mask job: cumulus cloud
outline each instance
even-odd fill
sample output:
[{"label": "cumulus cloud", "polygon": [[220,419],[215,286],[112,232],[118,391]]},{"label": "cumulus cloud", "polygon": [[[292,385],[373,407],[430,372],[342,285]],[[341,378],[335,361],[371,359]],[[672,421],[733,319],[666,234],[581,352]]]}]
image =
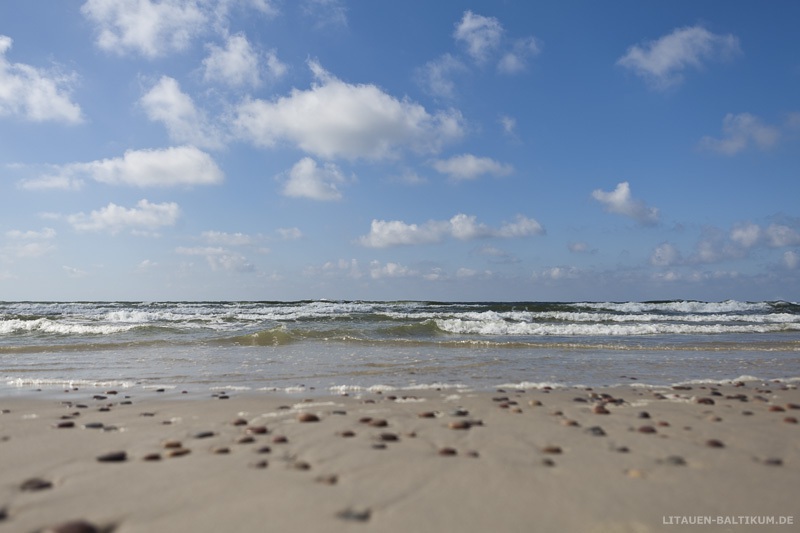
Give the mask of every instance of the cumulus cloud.
[{"label": "cumulus cloud", "polygon": [[73,74],[65,74],[53,69],[49,71],[25,64],[8,62],[6,55],[14,40],[4,35],[0,35],[0,117],[7,116],[17,117],[34,122],[54,121],[75,124],[83,122],[83,116],[80,106],[71,100],[71,93],[77,77]]},{"label": "cumulus cloud", "polygon": [[438,160],[433,163],[434,168],[441,173],[447,175],[453,180],[457,181],[477,179],[484,175],[489,175],[497,177],[504,176],[512,173],[514,168],[510,165],[500,163],[490,158],[484,157],[477,157],[471,154],[462,154],[443,160]]},{"label": "cumulus cloud", "polygon": [[618,59],[617,65],[630,69],[657,89],[664,89],[680,84],[683,79],[683,72],[689,68],[702,69],[706,61],[726,59],[740,52],[738,39],[733,35],[717,35],[700,26],[677,28],[671,33],[656,40],[630,47],[624,56]]},{"label": "cumulus cloud", "polygon": [[498,19],[475,14],[471,11],[465,11],[461,19],[457,24],[453,35],[456,40],[466,46],[467,52],[477,63],[485,63],[493,52],[497,49],[501,41],[504,31],[502,26]]},{"label": "cumulus cloud", "polygon": [[347,13],[347,9],[343,4],[341,0],[304,0],[302,7],[305,14],[316,21],[316,27],[334,26],[346,27],[348,24]]},{"label": "cumulus cloud", "polygon": [[534,36],[522,39],[518,39],[514,44],[511,50],[505,53],[500,60],[498,64],[498,71],[505,74],[514,74],[524,71],[527,67],[527,62],[529,58],[538,55],[541,50],[539,42]]},{"label": "cumulus cloud", "polygon": [[434,60],[428,62],[422,67],[417,70],[416,75],[417,81],[424,90],[434,96],[447,99],[451,99],[455,97],[456,93],[456,85],[453,78],[458,74],[466,71],[467,69],[463,63],[450,54],[445,54]]},{"label": "cumulus cloud", "polygon": [[174,142],[191,144],[195,146],[211,148],[219,148],[223,146],[224,135],[217,127],[213,125],[202,111],[197,109],[191,97],[187,94],[182,92],[178,82],[173,78],[163,75],[160,80],[141,98],[140,103],[149,119],[156,122],[162,122],[166,127],[170,137]]},{"label": "cumulus cloud", "polygon": [[650,263],[655,266],[671,266],[683,263],[683,259],[680,253],[676,247],[670,243],[662,243],[652,252],[650,259]]},{"label": "cumulus cloud", "polygon": [[343,197],[337,186],[348,181],[336,165],[332,163],[325,163],[322,167],[318,166],[315,160],[306,156],[295,164],[285,177],[282,193],[286,196],[307,198],[322,201],[338,200]]},{"label": "cumulus cloud", "polygon": [[[262,83],[261,72],[261,58],[251,45],[244,34],[240,33],[227,37],[224,48],[213,44],[208,45],[209,54],[203,61],[203,75],[206,82],[220,83],[235,87],[249,86],[256,87]],[[269,78],[274,79],[279,79],[287,72],[287,66],[278,59],[277,54],[274,50],[269,50],[264,57]]]},{"label": "cumulus cloud", "polygon": [[517,216],[514,222],[504,224],[499,228],[492,228],[477,221],[476,217],[463,214],[458,214],[448,220],[440,221],[432,220],[420,225],[396,221],[373,220],[369,234],[361,237],[358,242],[366,247],[381,248],[402,245],[414,245],[435,243],[440,242],[449,237],[461,240],[469,240],[492,237],[501,238],[517,238],[544,234],[544,228],[535,220],[521,215]]},{"label": "cumulus cloud", "polygon": [[31,180],[23,181],[21,187],[29,189],[54,188],[75,188],[77,183],[81,183],[83,176],[109,185],[124,185],[140,187],[164,187],[220,184],[224,179],[224,174],[208,154],[192,146],[183,146],[157,150],[129,150],[121,157],[94,161],[86,163],[73,163],[56,167],[55,173]]},{"label": "cumulus cloud", "polygon": [[647,206],[640,200],[634,199],[631,194],[630,187],[628,182],[620,182],[614,190],[610,192],[606,192],[598,189],[592,192],[592,197],[603,205],[607,212],[623,215],[632,218],[641,224],[646,225],[655,225],[659,220],[659,209]]},{"label": "cumulus cloud", "polygon": [[13,230],[6,231],[6,236],[11,239],[20,240],[28,240],[53,239],[56,235],[56,231],[51,228],[44,228],[40,231],[35,231],[31,230],[27,231]]},{"label": "cumulus cloud", "polygon": [[175,250],[179,255],[198,256],[204,257],[212,271],[255,272],[255,267],[246,257],[241,254],[230,251],[222,247],[179,247]]},{"label": "cumulus cloud", "polygon": [[398,263],[390,262],[383,264],[377,261],[371,261],[369,269],[371,279],[397,278],[418,276],[419,272],[409,267],[404,266]]},{"label": "cumulus cloud", "polygon": [[12,256],[19,258],[34,258],[43,256],[56,249],[51,241],[56,237],[56,231],[51,228],[44,228],[40,231],[28,230],[29,231],[14,230],[10,230],[5,233],[6,237],[13,242],[10,245],[0,250]]},{"label": "cumulus cloud", "polygon": [[234,124],[240,137],[259,146],[272,147],[281,142],[295,145],[307,153],[328,159],[338,158],[355,159],[363,158],[376,160],[396,157],[403,148],[409,148],[418,152],[436,152],[445,143],[463,136],[463,119],[458,112],[452,111],[430,114],[421,105],[405,100],[398,100],[374,85],[368,84],[355,85],[346,83],[334,77],[313,61],[308,64],[318,81],[308,90],[293,90],[291,94],[271,101],[249,99],[237,107]]},{"label": "cumulus cloud", "polygon": [[778,128],[765,125],[759,118],[749,113],[734,114],[728,113],[724,118],[722,127],[723,137],[719,139],[707,136],[701,139],[699,146],[704,149],[725,155],[734,155],[745,149],[752,144],[763,150],[771,147],[777,142],[780,136],[780,132]]},{"label": "cumulus cloud", "polygon": [[253,244],[254,238],[249,235],[237,232],[238,233],[231,233],[215,231],[206,231],[201,234],[202,239],[211,244],[215,244],[227,246],[243,246]]},{"label": "cumulus cloud", "polygon": [[158,2],[151,0],[87,0],[81,9],[82,15],[95,25],[97,33],[96,45],[107,52],[123,55],[130,52],[138,53],[148,58],[156,58],[172,52],[185,50],[194,38],[205,31],[210,19],[198,0],[165,0]]},{"label": "cumulus cloud", "polygon": [[127,208],[110,203],[105,207],[87,214],[81,213],[66,216],[67,221],[78,231],[105,231],[115,234],[125,229],[152,231],[164,226],[173,226],[180,215],[180,207],[175,203],[152,203],[144,199],[138,202],[134,208]]}]

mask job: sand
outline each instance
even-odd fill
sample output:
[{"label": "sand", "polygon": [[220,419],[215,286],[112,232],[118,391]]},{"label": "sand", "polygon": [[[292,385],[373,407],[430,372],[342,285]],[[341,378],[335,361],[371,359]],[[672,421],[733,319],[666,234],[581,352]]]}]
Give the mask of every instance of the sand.
[{"label": "sand", "polygon": [[207,393],[124,389],[117,391],[83,389],[0,396],[0,531],[229,532],[283,531],[366,532],[508,532],[797,531],[800,526],[800,423],[800,394],[795,383],[751,382],[656,388],[639,387],[539,389],[480,392],[441,390],[310,397],[272,393]]}]

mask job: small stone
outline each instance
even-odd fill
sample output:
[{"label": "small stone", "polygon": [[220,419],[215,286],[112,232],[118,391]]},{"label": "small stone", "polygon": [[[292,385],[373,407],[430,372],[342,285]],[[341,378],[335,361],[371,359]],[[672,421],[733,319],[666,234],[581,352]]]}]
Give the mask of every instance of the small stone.
[{"label": "small stone", "polygon": [[469,411],[460,408],[451,412],[451,416],[458,417],[464,417],[469,415]]},{"label": "small stone", "polygon": [[372,448],[375,449],[380,450],[384,450],[388,447],[387,446],[386,444],[382,442],[380,442],[372,444]]},{"label": "small stone", "polygon": [[85,429],[101,429],[105,426],[104,425],[103,423],[96,422],[94,423],[88,423],[83,425],[84,430]]},{"label": "small stone", "polygon": [[97,461],[102,462],[123,462],[127,460],[127,453],[123,451],[117,451],[113,452],[107,453],[97,457]]},{"label": "small stone", "polygon": [[631,478],[636,478],[634,479],[643,478],[644,476],[644,472],[640,470],[636,469],[630,469],[626,471],[626,475]]},{"label": "small stone", "polygon": [[457,455],[457,450],[451,447],[445,447],[440,449],[439,448],[438,455],[443,456],[453,456]]},{"label": "small stone", "polygon": [[464,420],[457,421],[449,422],[448,426],[450,429],[457,430],[468,430],[471,426],[471,422]]},{"label": "small stone", "polygon": [[395,442],[399,441],[399,437],[395,434],[386,432],[387,433],[382,433],[378,436],[378,440],[379,440],[383,442]]},{"label": "small stone", "polygon": [[795,417],[785,417],[783,420],[783,422],[787,423],[796,424],[798,423],[798,419]]},{"label": "small stone", "polygon": [[192,452],[191,451],[190,449],[182,448],[175,448],[177,449],[172,449],[168,451],[166,455],[171,458],[180,457],[187,455]]},{"label": "small stone", "polygon": [[163,443],[163,447],[167,449],[173,449],[182,448],[182,444],[180,441],[174,440],[168,440]]},{"label": "small stone", "polygon": [[58,524],[45,528],[42,533],[100,533],[101,529],[86,521],[82,520],[76,520]]},{"label": "small stone", "polygon": [[723,448],[724,446],[724,442],[723,444],[720,440],[714,439],[710,439],[705,442],[706,447],[717,448]]},{"label": "small stone", "polygon": [[255,442],[255,438],[253,436],[249,435],[238,437],[235,442],[238,444],[250,444]]},{"label": "small stone", "polygon": [[384,427],[388,426],[388,422],[386,420],[382,419],[374,419],[376,420],[371,420],[369,423],[370,426],[375,427]]},{"label": "small stone", "polygon": [[232,425],[237,426],[243,426],[248,424],[248,421],[242,418],[238,418],[232,421]]},{"label": "small stone", "polygon": [[663,462],[666,464],[676,466],[685,466],[686,462],[684,458],[676,455],[672,455],[667,457]]},{"label": "small stone", "polygon": [[531,400],[528,402],[529,406],[530,406],[534,407],[543,405],[541,401],[537,400]]},{"label": "small stone", "polygon": [[53,485],[52,482],[39,478],[32,478],[27,480],[20,485],[20,489],[23,491],[37,491],[52,488]]},{"label": "small stone", "polygon": [[606,432],[599,426],[594,426],[587,429],[586,432],[587,433],[594,436],[606,436]]},{"label": "small stone", "polygon": [[249,465],[253,468],[260,469],[264,469],[268,467],[268,461],[266,460],[261,460]]},{"label": "small stone", "polygon": [[312,413],[302,412],[297,415],[297,421],[303,423],[313,422],[317,422],[320,420],[318,416]]},{"label": "small stone", "polygon": [[595,405],[591,411],[595,414],[601,414],[605,415],[610,414],[610,411],[603,405]]},{"label": "small stone", "polygon": [[668,427],[670,426],[669,422],[665,421],[658,421],[657,424],[660,427]]},{"label": "small stone", "polygon": [[322,475],[315,478],[316,482],[327,485],[333,485],[337,484],[338,480],[338,476],[334,474],[329,475]]},{"label": "small stone", "polygon": [[215,433],[211,431],[201,431],[203,432],[196,433],[193,437],[196,439],[203,439],[212,437],[216,434]]},{"label": "small stone", "polygon": [[652,426],[642,426],[638,428],[638,432],[646,434],[650,434],[655,433],[658,431]]},{"label": "small stone", "polygon": [[569,427],[576,427],[580,425],[577,421],[570,419],[565,419],[561,421],[561,425],[563,425]]},{"label": "small stone", "polygon": [[275,444],[283,444],[288,443],[288,438],[285,436],[280,435],[278,436],[273,437],[272,442]]},{"label": "small stone", "polygon": [[436,413],[432,411],[428,411],[426,412],[422,412],[418,414],[419,419],[420,418],[434,418],[436,417]]},{"label": "small stone", "polygon": [[67,428],[71,428],[75,427],[75,423],[70,420],[66,420],[68,421],[61,421],[54,425],[55,428],[62,429]]},{"label": "small stone", "polygon": [[369,509],[358,511],[351,509],[347,509],[337,513],[337,517],[343,520],[361,522],[368,522],[371,516],[371,512]]},{"label": "small stone", "polygon": [[706,405],[715,405],[715,401],[711,398],[705,397],[695,398],[695,403]]},{"label": "small stone", "polygon": [[616,448],[613,450],[619,453],[629,453],[630,451],[630,449],[626,446],[620,446]]},{"label": "small stone", "polygon": [[785,407],[788,409],[796,410],[800,409],[800,404],[792,403],[787,403]]},{"label": "small stone", "polygon": [[107,397],[103,395],[94,395],[93,398],[95,400],[103,400],[107,399]]},{"label": "small stone", "polygon": [[142,460],[150,462],[156,461],[160,461],[162,458],[160,454],[158,453],[151,453],[144,456]]},{"label": "small stone", "polygon": [[354,432],[350,430],[346,430],[339,433],[337,434],[340,436],[346,438],[350,438],[355,436],[355,432]]},{"label": "small stone", "polygon": [[260,446],[256,451],[256,453],[261,454],[267,454],[271,453],[271,448],[268,446]]},{"label": "small stone", "polygon": [[246,428],[246,433],[253,435],[266,434],[268,433],[268,428],[265,426],[261,425],[259,426],[250,426]]},{"label": "small stone", "polygon": [[783,463],[782,459],[778,458],[768,458],[763,461],[765,465],[774,466],[781,466],[784,464]]},{"label": "small stone", "polygon": [[292,464],[294,469],[299,470],[305,471],[311,469],[311,465],[307,462],[303,461],[297,461]]},{"label": "small stone", "polygon": [[768,410],[771,412],[784,412],[785,410],[783,407],[775,405],[773,405],[768,408]]},{"label": "small stone", "polygon": [[648,419],[650,418],[650,414],[646,411],[642,411],[638,413],[638,418],[643,419]]},{"label": "small stone", "polygon": [[370,417],[363,417],[359,419],[359,423],[363,424],[367,424],[371,423],[373,419]]},{"label": "small stone", "polygon": [[551,467],[555,466],[555,462],[551,459],[549,458],[545,458],[540,461],[540,463],[544,466]]},{"label": "small stone", "polygon": [[541,451],[546,454],[561,454],[562,450],[560,446],[548,445],[550,446],[545,446]]},{"label": "small stone", "polygon": [[231,450],[227,447],[215,447],[210,451],[215,454],[229,454]]},{"label": "small stone", "polygon": [[480,456],[479,452],[474,450],[469,450],[471,451],[467,451],[465,455],[472,458],[476,458],[480,457]]}]

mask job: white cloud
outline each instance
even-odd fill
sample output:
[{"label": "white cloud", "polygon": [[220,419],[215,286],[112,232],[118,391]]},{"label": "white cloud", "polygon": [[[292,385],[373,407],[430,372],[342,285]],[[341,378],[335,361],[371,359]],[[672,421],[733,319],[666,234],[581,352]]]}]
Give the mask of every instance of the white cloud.
[{"label": "white cloud", "polygon": [[650,264],[657,266],[670,266],[684,263],[680,253],[675,246],[670,243],[661,243],[653,252],[650,258]]},{"label": "white cloud", "polygon": [[45,174],[33,179],[23,179],[18,184],[19,187],[26,190],[80,190],[84,184],[83,180],[75,177],[63,167],[56,167],[56,175],[51,175]]},{"label": "white cloud", "polygon": [[341,0],[305,0],[303,10],[306,15],[315,19],[317,27],[334,26],[346,27],[348,25],[347,12],[347,8],[342,4]]},{"label": "white cloud", "polygon": [[766,228],[765,235],[768,245],[772,247],[782,247],[800,245],[800,232],[785,225],[777,224],[772,224]]},{"label": "white cloud", "polygon": [[780,137],[780,131],[774,127],[764,125],[759,118],[749,113],[743,113],[736,115],[729,113],[724,117],[722,127],[723,137],[719,139],[706,136],[701,139],[699,147],[725,155],[733,155],[745,149],[753,142],[759,149],[766,149],[774,145]]},{"label": "white cloud", "polygon": [[730,236],[731,240],[744,248],[750,248],[756,245],[762,237],[762,231],[760,225],[749,223],[735,226],[731,231]]},{"label": "white cloud", "polygon": [[428,62],[422,67],[417,70],[416,74],[417,80],[421,87],[429,93],[440,98],[453,99],[456,94],[453,78],[456,74],[463,72],[467,70],[463,63],[448,53],[436,59]]},{"label": "white cloud", "polygon": [[413,269],[394,262],[389,262],[382,264],[377,261],[372,261],[370,264],[370,277],[373,279],[396,278],[410,277],[419,275],[419,272]]},{"label": "white cloud", "polygon": [[40,231],[36,231],[28,230],[30,231],[10,230],[6,232],[6,236],[11,239],[20,240],[28,240],[51,239],[56,236],[56,231],[51,228],[44,228]]},{"label": "white cloud", "polygon": [[331,163],[325,163],[322,167],[318,166],[315,160],[309,157],[305,157],[296,163],[288,173],[288,177],[285,181],[282,192],[285,196],[300,197],[323,201],[340,200],[342,195],[337,186],[348,181],[336,165]]},{"label": "white cloud", "polygon": [[124,185],[140,187],[164,187],[220,184],[224,179],[224,175],[210,155],[192,146],[183,146],[157,150],[129,150],[120,158],[105,159],[84,163],[73,163],[57,167],[56,175],[48,175],[36,180],[28,180],[21,183],[22,187],[31,189],[46,188],[53,183],[66,185],[80,183],[80,177],[84,176],[99,182],[115,185]]},{"label": "white cloud", "polygon": [[284,240],[294,240],[299,239],[303,237],[303,233],[299,228],[295,227],[289,228],[280,228],[276,230],[279,236]]},{"label": "white cloud", "polygon": [[77,231],[107,231],[114,234],[126,229],[139,230],[154,230],[160,227],[174,225],[180,214],[180,207],[175,203],[164,203],[156,204],[144,199],[138,202],[134,208],[127,208],[111,203],[101,209],[92,211],[89,215],[79,213],[67,216],[67,220]]},{"label": "white cloud", "polygon": [[507,115],[503,115],[498,119],[502,127],[504,132],[509,135],[514,135],[516,128],[516,119]]},{"label": "white cloud", "polygon": [[12,45],[12,38],[0,34],[0,117],[7,116],[17,117],[34,122],[54,121],[74,124],[84,122],[80,106],[71,100],[71,92],[76,80],[76,75],[61,73],[55,70],[48,71],[21,63],[11,63],[4,57]]},{"label": "white cloud", "polygon": [[185,50],[196,36],[204,32],[209,21],[208,14],[203,11],[202,3],[197,0],[165,0],[158,2],[151,0],[87,0],[81,9],[82,15],[95,24],[98,36],[96,44],[105,51],[122,55],[129,52],[136,52],[148,58],[156,58],[172,52]]},{"label": "white cloud", "polygon": [[[243,33],[228,36],[224,48],[213,44],[208,45],[209,55],[203,60],[204,74],[204,80],[208,82],[221,83],[235,87],[247,86],[256,87],[262,83],[260,61],[259,55],[253,48]],[[287,67],[277,57],[276,51],[272,50],[266,56],[270,78],[277,79],[285,74]]]},{"label": "white cloud", "polygon": [[688,67],[702,69],[706,60],[725,59],[739,52],[739,41],[734,35],[716,35],[700,26],[689,27],[679,28],[657,40],[630,47],[624,56],[617,61],[618,65],[629,68],[656,88],[663,89],[679,84],[683,78],[683,73]]},{"label": "white cloud", "polygon": [[252,236],[241,233],[230,233],[215,231],[206,231],[201,234],[202,239],[211,244],[217,244],[227,246],[243,246],[253,244],[254,240]]},{"label": "white cloud", "polygon": [[208,119],[203,112],[197,109],[191,97],[187,94],[181,91],[179,84],[175,79],[167,76],[163,76],[139,101],[150,120],[163,123],[169,133],[170,138],[175,142],[210,148],[219,148],[223,146],[223,134]]},{"label": "white cloud", "polygon": [[402,148],[409,148],[419,152],[437,152],[442,145],[463,135],[462,116],[454,111],[429,114],[421,105],[405,100],[398,100],[374,85],[352,85],[337,79],[325,71],[315,62],[310,62],[309,66],[319,82],[307,90],[293,90],[290,95],[270,101],[260,100],[249,100],[240,105],[236,111],[235,125],[241,137],[262,147],[272,147],[281,141],[294,144],[306,152],[327,159],[340,157],[350,159],[382,159],[396,157]]},{"label": "white cloud", "polygon": [[506,74],[514,74],[524,71],[527,67],[527,62],[528,58],[533,57],[539,54],[541,50],[538,40],[534,37],[529,37],[524,39],[520,39],[515,42],[512,50],[505,53],[502,57],[498,65],[498,72]]},{"label": "white cloud", "polygon": [[461,20],[457,25],[453,35],[456,40],[463,43],[467,48],[468,54],[478,63],[485,63],[489,57],[498,47],[504,32],[501,24],[498,19],[475,14],[471,11],[465,11]]},{"label": "white cloud", "polygon": [[642,201],[633,198],[630,191],[630,187],[628,182],[622,182],[617,185],[614,191],[606,192],[598,189],[592,192],[592,197],[603,205],[608,212],[627,216],[632,218],[641,224],[646,225],[652,225],[657,223],[659,219],[659,211],[657,208],[647,207]]},{"label": "white cloud", "polygon": [[576,279],[580,277],[581,271],[575,267],[569,266],[558,266],[554,267],[550,267],[532,274],[532,279],[535,281],[541,280],[548,281],[558,281],[566,279]]},{"label": "white cloud", "polygon": [[584,242],[570,242],[567,246],[569,251],[573,253],[585,253],[589,251],[589,245]]},{"label": "white cloud", "polygon": [[205,258],[212,271],[222,271],[251,272],[255,271],[255,266],[244,256],[221,247],[179,247],[175,250],[179,255],[200,256]]},{"label": "white cloud", "polygon": [[473,180],[487,174],[495,177],[504,176],[512,173],[514,168],[510,165],[500,163],[490,158],[484,157],[477,157],[471,154],[462,154],[448,159],[438,160],[433,163],[434,168],[441,173],[447,175],[453,180]]},{"label": "white cloud", "polygon": [[477,222],[476,217],[463,214],[458,214],[445,222],[432,220],[420,225],[396,221],[372,220],[370,233],[361,237],[358,242],[366,247],[379,248],[402,245],[414,245],[435,243],[440,242],[448,237],[463,240],[494,237],[499,238],[517,238],[543,234],[544,230],[540,224],[533,219],[518,215],[514,222],[504,224],[499,228],[492,228],[482,223]]},{"label": "white cloud", "polygon": [[800,268],[800,254],[796,252],[792,251],[786,251],[783,255],[783,262],[785,267],[791,270],[794,270]]}]

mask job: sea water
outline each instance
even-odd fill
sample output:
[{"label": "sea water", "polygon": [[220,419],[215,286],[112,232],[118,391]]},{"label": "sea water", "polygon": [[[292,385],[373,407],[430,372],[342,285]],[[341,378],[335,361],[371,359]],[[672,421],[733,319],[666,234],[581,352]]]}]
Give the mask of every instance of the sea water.
[{"label": "sea water", "polygon": [[0,302],[0,387],[7,391],[83,386],[175,388],[201,390],[259,390],[337,392],[368,390],[410,390],[423,388],[488,389],[506,387],[638,384],[659,386],[694,381],[719,382],[746,379],[800,379],[800,304],[791,302],[700,302],[696,301],[547,303],[541,302],[443,302],[299,301],[295,302]]}]

